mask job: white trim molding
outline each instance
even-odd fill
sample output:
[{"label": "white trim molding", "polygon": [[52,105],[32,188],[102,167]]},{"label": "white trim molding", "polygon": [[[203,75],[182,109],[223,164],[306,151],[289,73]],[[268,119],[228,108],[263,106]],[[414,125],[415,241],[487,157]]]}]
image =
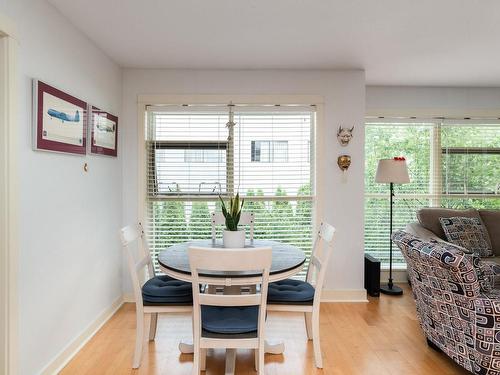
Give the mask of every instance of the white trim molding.
[{"label": "white trim molding", "polygon": [[17,69],[17,48],[18,42],[14,38],[14,25],[5,17],[0,14],[0,306],[1,310],[0,315],[0,374],[16,374],[18,366],[18,299],[17,286],[18,264],[18,199],[17,140]]},{"label": "white trim molding", "polygon": [[116,312],[124,303],[123,299],[120,295],[110,306],[100,313],[98,317],[92,322],[72,341],[42,370],[41,375],[49,375],[58,374],[83,347],[101,328]]},{"label": "white trim molding", "polygon": [[220,95],[216,94],[200,95],[195,94],[191,95],[185,95],[165,94],[163,95],[138,95],[138,104],[150,105],[169,104],[227,104],[231,102],[235,104],[257,105],[280,104],[288,104],[311,105],[324,104],[324,97],[317,95]]},{"label": "white trim molding", "polygon": [[366,289],[359,290],[353,289],[340,290],[324,289],[322,292],[321,303],[342,302],[368,302]]}]

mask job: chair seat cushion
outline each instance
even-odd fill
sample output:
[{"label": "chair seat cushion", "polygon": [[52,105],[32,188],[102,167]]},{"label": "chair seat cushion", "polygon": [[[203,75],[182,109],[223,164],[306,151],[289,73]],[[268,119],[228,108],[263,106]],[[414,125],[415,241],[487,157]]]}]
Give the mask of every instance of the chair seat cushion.
[{"label": "chair seat cushion", "polygon": [[238,334],[249,333],[257,330],[258,320],[259,306],[229,307],[210,306],[202,305],[201,310],[202,326],[203,330],[214,333],[223,334]]},{"label": "chair seat cushion", "polygon": [[147,281],[142,288],[142,293],[144,305],[180,304],[192,304],[192,288],[191,283],[178,280],[165,275],[157,276]]},{"label": "chair seat cushion", "polygon": [[315,290],[313,286],[306,282],[300,280],[290,279],[286,279],[278,282],[269,283],[268,292],[268,298],[267,300],[269,304],[312,304],[313,302]]}]

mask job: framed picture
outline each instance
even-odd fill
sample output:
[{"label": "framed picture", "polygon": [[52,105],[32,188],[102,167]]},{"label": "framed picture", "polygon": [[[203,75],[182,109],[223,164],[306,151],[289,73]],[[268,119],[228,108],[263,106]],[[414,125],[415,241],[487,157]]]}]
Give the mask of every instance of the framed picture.
[{"label": "framed picture", "polygon": [[117,157],[118,127],[118,118],[110,113],[103,111],[96,107],[92,106],[91,111],[91,133],[90,137],[91,141],[90,148],[92,154],[106,155]]},{"label": "framed picture", "polygon": [[86,155],[87,118],[87,103],[77,98],[38,80],[33,80],[33,149],[40,150]]}]

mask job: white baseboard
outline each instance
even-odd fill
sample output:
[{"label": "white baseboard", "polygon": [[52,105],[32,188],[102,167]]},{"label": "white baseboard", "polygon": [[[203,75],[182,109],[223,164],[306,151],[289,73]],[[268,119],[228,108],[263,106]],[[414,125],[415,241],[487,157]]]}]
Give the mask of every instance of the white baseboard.
[{"label": "white baseboard", "polygon": [[126,303],[135,303],[135,299],[133,294],[131,293],[127,293],[123,294],[123,302]]},{"label": "white baseboard", "polygon": [[123,304],[123,297],[119,297],[107,308],[86,328],[71,342],[41,371],[40,375],[49,375],[58,374],[62,369],[81,349],[97,332],[115,313]]},{"label": "white baseboard", "polygon": [[367,297],[367,293],[365,289],[357,290],[353,289],[351,290],[323,290],[322,293],[321,302],[368,302]]}]

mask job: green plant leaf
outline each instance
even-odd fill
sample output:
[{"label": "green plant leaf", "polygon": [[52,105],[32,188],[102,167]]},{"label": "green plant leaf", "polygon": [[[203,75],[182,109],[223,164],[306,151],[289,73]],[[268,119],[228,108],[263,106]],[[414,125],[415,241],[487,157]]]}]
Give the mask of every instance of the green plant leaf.
[{"label": "green plant leaf", "polygon": [[219,194],[219,198],[221,202],[221,206],[222,212],[225,218],[227,218],[228,214],[225,203],[221,196]]},{"label": "green plant leaf", "polygon": [[237,226],[233,217],[229,216],[227,217],[226,218],[226,229],[230,230],[231,231],[235,231],[237,230]]}]

